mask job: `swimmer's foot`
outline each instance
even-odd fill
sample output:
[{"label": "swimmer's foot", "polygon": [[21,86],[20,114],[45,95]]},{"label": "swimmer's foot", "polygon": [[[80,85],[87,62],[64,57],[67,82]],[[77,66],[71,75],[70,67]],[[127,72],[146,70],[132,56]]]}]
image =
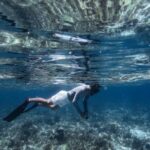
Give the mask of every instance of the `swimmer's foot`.
[{"label": "swimmer's foot", "polygon": [[8,122],[10,122],[14,120],[15,119],[24,112],[29,102],[27,98],[24,102],[17,107],[5,117],[2,119]]}]

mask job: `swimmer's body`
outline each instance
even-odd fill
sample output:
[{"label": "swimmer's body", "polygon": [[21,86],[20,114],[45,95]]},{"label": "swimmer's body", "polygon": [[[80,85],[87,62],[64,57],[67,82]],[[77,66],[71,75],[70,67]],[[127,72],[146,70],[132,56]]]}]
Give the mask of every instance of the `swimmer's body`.
[{"label": "swimmer's body", "polygon": [[[53,96],[47,99],[41,97],[29,98],[25,100],[26,101],[14,110],[14,111],[4,118],[4,120],[9,122],[13,120],[22,113],[26,112],[40,105],[40,106],[44,106],[49,108],[53,110],[56,110],[70,103],[72,103],[81,117],[87,119],[88,117],[88,104],[89,97],[99,92],[100,88],[100,85],[96,83],[95,85],[95,83],[90,85],[85,84],[78,86],[74,88],[69,91],[62,90],[57,93]],[[83,104],[83,109],[82,111],[78,103],[79,100],[82,100]],[[28,105],[28,104],[32,103],[33,104],[30,108],[26,109]]]}]

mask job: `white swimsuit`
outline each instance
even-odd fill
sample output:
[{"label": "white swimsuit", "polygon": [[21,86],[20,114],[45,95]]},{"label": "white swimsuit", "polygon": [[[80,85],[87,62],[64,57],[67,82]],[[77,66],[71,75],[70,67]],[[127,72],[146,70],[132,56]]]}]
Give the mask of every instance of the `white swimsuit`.
[{"label": "white swimsuit", "polygon": [[68,96],[68,92],[63,90],[62,90],[56,94],[48,99],[51,103],[52,101],[54,105],[58,105],[59,107],[63,107],[65,105],[69,104],[70,100],[69,102]]},{"label": "white swimsuit", "polygon": [[90,91],[87,91],[87,89],[90,89],[90,86],[88,85],[83,84],[83,85],[76,87],[73,89],[69,91],[66,91],[62,90],[53,96],[48,99],[48,101],[53,103],[55,105],[59,105],[57,106],[62,107],[70,103],[70,101],[68,97],[68,95],[74,95],[74,93],[76,94],[80,92],[80,93],[79,97],[83,97],[88,94],[86,93]]}]

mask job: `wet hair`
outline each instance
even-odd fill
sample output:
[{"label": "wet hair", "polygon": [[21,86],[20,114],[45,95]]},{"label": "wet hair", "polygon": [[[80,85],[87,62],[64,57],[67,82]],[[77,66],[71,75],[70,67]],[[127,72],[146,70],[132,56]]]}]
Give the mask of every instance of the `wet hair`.
[{"label": "wet hair", "polygon": [[91,91],[91,95],[93,95],[99,92],[101,87],[99,83],[92,83],[91,85],[90,83]]}]

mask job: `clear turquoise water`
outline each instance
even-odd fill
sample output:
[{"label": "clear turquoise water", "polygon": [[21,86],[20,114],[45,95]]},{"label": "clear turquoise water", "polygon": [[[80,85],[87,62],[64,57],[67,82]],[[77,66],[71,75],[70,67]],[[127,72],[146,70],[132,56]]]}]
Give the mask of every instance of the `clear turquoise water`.
[{"label": "clear turquoise water", "polygon": [[[61,32],[59,33],[75,36],[77,35],[83,38],[92,40],[93,44],[82,45],[78,43],[68,42],[56,39],[52,35],[57,31],[45,31],[30,29],[26,30],[12,25],[12,21],[2,17],[0,13],[0,100],[0,149],[7,150],[44,150],[55,149],[60,150],[65,149],[96,150],[100,149],[105,150],[109,149],[114,150],[150,150],[150,104],[149,99],[150,95],[149,91],[150,87],[150,31],[149,25],[142,25],[135,28],[130,28],[127,26],[115,32],[107,32],[89,33]],[[27,97],[34,97],[39,96],[47,98],[62,89],[68,90],[82,83],[89,83],[94,81],[99,82],[103,87],[101,91],[96,95],[90,98],[89,105],[90,116],[88,120],[81,119],[71,104],[56,112],[43,108],[38,108],[28,113],[24,114],[11,123],[3,122],[2,118],[7,114]],[[148,20],[148,15],[144,17]]]}]

